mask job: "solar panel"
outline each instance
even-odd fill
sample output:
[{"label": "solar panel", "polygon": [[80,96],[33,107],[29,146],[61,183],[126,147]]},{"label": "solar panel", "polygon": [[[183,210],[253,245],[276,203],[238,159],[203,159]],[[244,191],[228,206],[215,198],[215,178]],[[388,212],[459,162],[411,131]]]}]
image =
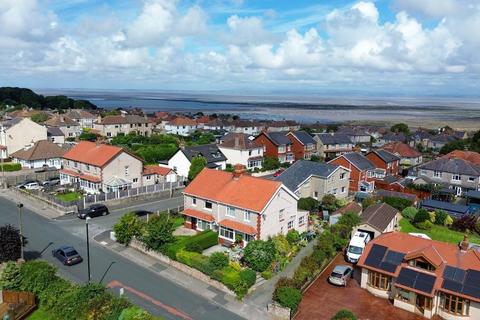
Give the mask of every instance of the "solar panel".
[{"label": "solar panel", "polygon": [[459,294],[462,290],[462,283],[457,282],[452,280],[446,279],[443,281],[442,288],[455,292],[459,292]]},{"label": "solar panel", "polygon": [[384,261],[379,264],[379,268],[388,272],[393,273],[394,273],[397,267],[398,266],[394,264],[389,262]]},{"label": "solar panel", "polygon": [[462,293],[464,294],[478,298],[480,298],[480,287],[476,286],[473,286],[469,284],[465,284],[463,288]]},{"label": "solar panel", "polygon": [[386,255],[384,260],[387,262],[388,262],[397,266],[402,262],[405,255],[404,253],[393,251],[389,250]]},{"label": "solar panel", "polygon": [[380,245],[374,244],[371,249],[365,261],[365,264],[372,267],[379,268],[379,266],[387,249],[386,247]]},{"label": "solar panel", "polygon": [[397,279],[397,283],[410,287],[413,287],[414,284],[417,276],[417,272],[413,270],[406,268],[402,268]]},{"label": "solar panel", "polygon": [[465,280],[465,283],[469,283],[470,285],[475,284],[479,286],[480,286],[480,271],[473,270],[469,269],[467,272]]},{"label": "solar panel", "polygon": [[418,272],[416,280],[414,286],[414,288],[424,292],[429,293],[432,291],[436,277],[435,276],[422,273]]},{"label": "solar panel", "polygon": [[447,265],[444,270],[443,277],[444,279],[448,279],[453,280],[454,275],[457,268],[450,266]]},{"label": "solar panel", "polygon": [[457,268],[453,278],[454,282],[455,281],[463,283],[465,278],[466,271],[461,269],[459,269]]}]

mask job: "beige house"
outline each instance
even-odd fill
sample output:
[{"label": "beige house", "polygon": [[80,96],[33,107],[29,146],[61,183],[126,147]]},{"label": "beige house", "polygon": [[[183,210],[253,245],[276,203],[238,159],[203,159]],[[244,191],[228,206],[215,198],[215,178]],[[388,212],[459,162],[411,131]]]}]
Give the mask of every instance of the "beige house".
[{"label": "beige house", "polygon": [[65,113],[66,116],[80,124],[81,128],[87,128],[92,129],[94,123],[97,118],[96,116],[89,112],[85,110],[79,109],[72,109]]},{"label": "beige house", "polygon": [[247,242],[257,239],[265,240],[277,234],[286,234],[291,228],[302,232],[307,230],[308,220],[308,213],[297,209],[298,197],[294,194],[280,182],[271,180],[253,177],[244,173],[244,167],[238,164],[233,173],[205,168],[187,187],[184,191],[184,210],[183,214],[186,218],[185,226],[195,230],[213,229],[219,232],[219,242],[228,246],[242,239],[244,246]]},{"label": "beige house", "polygon": [[135,115],[130,115],[122,113],[121,115],[115,116],[108,116],[98,119],[94,124],[94,128],[99,134],[108,138],[112,138],[120,134],[126,135],[133,132],[139,135],[147,136],[151,135],[154,124],[146,117]]},{"label": "beige house", "polygon": [[63,156],[63,168],[60,172],[60,176],[61,184],[74,184],[78,183],[79,187],[89,193],[110,192],[132,188],[140,187],[143,183],[143,165],[142,160],[131,154],[119,147],[103,144],[98,144],[91,142],[82,141],[74,147]]},{"label": "beige house", "polygon": [[350,170],[338,165],[304,160],[299,160],[277,177],[276,180],[280,181],[300,198],[311,197],[320,200],[327,194],[333,194],[337,199],[347,198],[350,176]]},{"label": "beige house", "polygon": [[15,118],[7,121],[0,122],[0,145],[1,157],[4,159],[8,158],[11,154],[26,147],[30,146],[34,143],[41,140],[47,140],[47,128],[34,122],[28,118]]},{"label": "beige house", "polygon": [[64,115],[56,114],[45,122],[44,123],[46,126],[59,128],[64,134],[65,138],[76,138],[82,133],[82,129],[79,123]]}]

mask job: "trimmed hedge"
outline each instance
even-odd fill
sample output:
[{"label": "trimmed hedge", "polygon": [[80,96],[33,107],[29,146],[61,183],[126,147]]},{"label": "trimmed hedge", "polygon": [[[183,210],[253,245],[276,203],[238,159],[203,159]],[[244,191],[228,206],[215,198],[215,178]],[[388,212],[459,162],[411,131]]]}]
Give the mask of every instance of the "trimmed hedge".
[{"label": "trimmed hedge", "polygon": [[218,244],[218,234],[215,232],[211,230],[206,230],[194,236],[188,238],[185,244],[186,246],[190,244],[190,243],[194,243],[198,244],[202,251],[211,247]]},{"label": "trimmed hedge", "polygon": [[[7,164],[3,164],[3,171],[8,172],[12,172],[21,170],[21,168],[22,168],[20,163],[5,163]],[[2,166],[0,163],[0,169],[1,171]]]}]

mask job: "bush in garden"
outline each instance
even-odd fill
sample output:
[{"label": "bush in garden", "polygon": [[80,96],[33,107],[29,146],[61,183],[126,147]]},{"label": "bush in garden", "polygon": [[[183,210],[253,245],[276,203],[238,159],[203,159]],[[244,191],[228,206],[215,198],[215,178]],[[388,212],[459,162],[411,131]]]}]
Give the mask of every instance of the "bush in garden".
[{"label": "bush in garden", "polygon": [[140,308],[136,306],[132,306],[123,310],[118,318],[118,320],[153,320],[158,319]]},{"label": "bush in garden", "polygon": [[325,210],[332,211],[336,210],[336,199],[334,195],[332,194],[327,194],[323,196],[322,201],[322,206]]},{"label": "bush in garden", "polygon": [[209,257],[201,255],[201,254],[194,252],[190,252],[181,250],[177,254],[177,261],[178,261],[184,264],[200,271],[205,274],[210,275],[211,274],[213,270],[211,268],[210,264]]},{"label": "bush in garden", "polygon": [[475,216],[471,215],[465,215],[459,219],[456,219],[453,223],[451,227],[454,230],[463,232],[468,231],[472,232],[473,231],[480,231],[480,230],[477,230],[477,219]]},{"label": "bush in garden", "polygon": [[286,237],[286,236],[280,234],[273,237],[272,240],[275,246],[275,248],[279,256],[281,256],[286,257],[291,251],[291,247],[289,242]]},{"label": "bush in garden", "polygon": [[261,275],[265,280],[269,280],[271,277],[272,279],[273,273],[271,270],[266,270],[262,272]]},{"label": "bush in garden", "polygon": [[56,275],[56,269],[44,261],[39,260],[35,260],[30,262],[22,264],[20,268],[21,280],[21,284],[20,286],[22,291],[27,291],[31,292],[36,295],[40,295],[44,291],[54,282],[59,278]]},{"label": "bush in garden", "polygon": [[222,252],[214,252],[209,258],[209,264],[212,270],[216,270],[226,268],[229,264],[229,260],[227,255]]},{"label": "bush in garden", "polygon": [[311,256],[319,266],[322,265],[326,258],[326,255],[324,251],[317,247],[315,247],[313,251]]},{"label": "bush in garden", "polygon": [[434,225],[436,221],[436,213],[434,211],[430,211],[432,212],[429,212],[429,217],[430,215],[429,221],[433,223]]},{"label": "bush in garden", "polygon": [[192,252],[202,253],[203,252],[202,248],[199,243],[195,242],[188,242],[185,246],[185,250]]},{"label": "bush in garden", "polygon": [[440,225],[446,225],[446,221],[448,216],[449,216],[446,211],[442,210],[436,210],[435,213],[436,218],[435,220],[435,224]]},{"label": "bush in garden", "polygon": [[256,281],[256,272],[251,269],[247,268],[245,269],[240,271],[239,275],[240,275],[241,280],[245,282],[246,283],[248,287],[250,287],[254,285]]},{"label": "bush in garden", "polygon": [[320,236],[318,242],[318,248],[323,252],[324,252],[327,258],[332,258],[335,253],[336,252],[334,246],[333,248],[333,243],[334,241],[333,236],[329,230],[325,230]]},{"label": "bush in garden", "polygon": [[402,217],[403,217],[407,219],[412,221],[414,218],[418,210],[414,207],[411,207],[411,206],[402,210],[402,213],[401,211]]},{"label": "bush in garden", "polygon": [[293,287],[297,289],[301,289],[303,285],[307,282],[308,279],[311,274],[308,269],[303,266],[299,266],[295,271],[293,277],[292,276],[293,283]]},{"label": "bush in garden", "polygon": [[[90,301],[88,308],[87,319],[98,319],[113,320],[119,319],[124,309],[130,308],[131,304],[124,298],[117,298],[113,296],[110,292],[106,291],[106,292],[96,296],[93,300]],[[148,316],[144,318],[149,319],[147,311],[142,312]]]},{"label": "bush in garden", "polygon": [[225,267],[222,271],[222,277],[221,282],[225,284],[227,287],[235,292],[239,298],[241,298],[247,293],[248,289],[247,285],[240,277],[240,273],[232,268],[230,267]]},{"label": "bush in garden", "polygon": [[254,270],[260,272],[268,269],[271,265],[277,253],[274,243],[270,240],[266,241],[260,240],[255,240],[248,243],[244,250],[244,259],[248,266]]},{"label": "bush in garden", "polygon": [[286,236],[286,238],[289,244],[296,244],[301,240],[300,235],[298,231],[294,229],[290,230],[289,230]]},{"label": "bush in garden", "polygon": [[0,263],[8,261],[15,261],[21,258],[21,237],[18,229],[13,226],[7,224],[1,227],[0,228]]},{"label": "bush in garden", "polygon": [[414,217],[413,223],[418,223],[426,221],[430,219],[430,216],[428,211],[422,208],[418,210]]},{"label": "bush in garden", "polygon": [[432,228],[433,227],[433,223],[429,220],[426,220],[422,222],[416,223],[416,227],[423,230],[428,230]]},{"label": "bush in garden", "polygon": [[3,273],[1,273],[0,284],[0,290],[11,290],[16,291],[20,290],[21,279],[20,276],[20,268],[17,264],[16,262],[10,261],[5,263],[5,266],[3,270]]},{"label": "bush in garden", "polygon": [[319,202],[315,199],[311,197],[306,197],[308,198],[301,198],[298,200],[297,205],[298,209],[307,211],[312,212],[317,210],[319,206]]},{"label": "bush in garden", "polygon": [[150,219],[148,223],[145,224],[144,231],[140,237],[140,241],[144,243],[147,249],[159,251],[165,244],[173,242],[175,239],[173,235],[174,227],[174,221],[166,214],[160,214],[159,216],[155,216]]},{"label": "bush in garden", "polygon": [[402,211],[406,208],[412,205],[412,201],[407,199],[396,197],[383,197],[383,201],[396,209],[400,211]]},{"label": "bush in garden", "polygon": [[[447,216],[444,223],[445,226],[451,226],[453,223],[453,218],[449,215],[447,215]],[[480,227],[477,223],[477,233],[480,229]]]},{"label": "bush in garden", "polygon": [[109,294],[103,285],[91,283],[83,286],[75,286],[65,294],[59,297],[58,298],[56,303],[52,306],[51,313],[58,319],[77,319],[79,315],[87,315],[91,302],[100,297],[100,296]]},{"label": "bush in garden", "polygon": [[280,287],[277,291],[277,302],[284,307],[289,308],[290,308],[292,315],[296,311],[302,299],[301,291],[295,288],[287,287]]},{"label": "bush in garden", "polygon": [[138,237],[141,235],[144,224],[135,214],[136,213],[131,212],[126,214],[122,216],[119,220],[113,227],[113,231],[115,232],[115,236],[118,242],[125,245],[128,245],[134,237]]},{"label": "bush in garden", "polygon": [[348,200],[344,198],[342,199],[337,199],[336,202],[336,207],[339,208],[346,206],[348,204]]},{"label": "bush in garden", "polygon": [[333,320],[357,320],[357,317],[350,311],[346,309],[343,309],[339,311],[330,319]]},{"label": "bush in garden", "polygon": [[201,247],[202,251],[213,246],[218,244],[218,233],[215,232],[211,230],[206,230],[194,236],[187,238],[186,243],[186,245],[193,242],[197,243],[200,247]]},{"label": "bush in garden", "polygon": [[[341,216],[338,221],[337,224],[346,226],[350,229],[358,225],[361,223],[361,219],[359,215],[351,211],[348,211],[342,215]],[[349,231],[350,232],[352,230],[349,230]]]}]

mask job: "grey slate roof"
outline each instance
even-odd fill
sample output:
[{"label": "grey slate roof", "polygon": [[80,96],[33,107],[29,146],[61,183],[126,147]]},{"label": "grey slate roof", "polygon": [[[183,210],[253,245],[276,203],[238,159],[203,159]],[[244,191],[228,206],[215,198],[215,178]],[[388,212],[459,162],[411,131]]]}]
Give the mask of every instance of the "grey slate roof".
[{"label": "grey slate roof", "polygon": [[381,159],[387,163],[388,163],[400,160],[400,158],[392,153],[382,149],[378,149],[380,150],[376,150],[370,151],[378,155]]},{"label": "grey slate roof", "polygon": [[190,162],[194,156],[201,156],[207,159],[207,163],[210,163],[222,161],[226,161],[227,159],[223,153],[220,150],[216,144],[209,144],[205,145],[185,147],[182,151]]},{"label": "grey slate roof", "polygon": [[405,142],[406,140],[406,139],[405,135],[401,133],[397,134],[393,133],[388,134],[384,135],[381,139],[385,141],[398,142]]},{"label": "grey slate roof", "polygon": [[374,164],[367,158],[361,154],[354,152],[350,152],[352,153],[347,153],[342,156],[345,157],[345,158],[361,171],[368,170],[373,170],[376,168]]},{"label": "grey slate roof", "polygon": [[279,145],[287,145],[291,144],[291,142],[286,135],[286,132],[266,132],[265,134],[271,139],[274,144]]},{"label": "grey slate roof", "polygon": [[301,142],[305,145],[310,144],[315,144],[316,142],[311,135],[304,131],[296,131],[291,133]]},{"label": "grey slate roof", "polygon": [[468,206],[455,204],[452,203],[435,200],[427,199],[429,200],[425,200],[420,203],[420,207],[428,209],[441,209],[454,216],[461,216],[470,212],[470,208]]},{"label": "grey slate roof", "polygon": [[475,199],[480,199],[480,191],[478,190],[471,190],[467,192],[466,192],[465,196],[468,198]]},{"label": "grey slate roof", "polygon": [[325,133],[321,133],[319,134],[315,134],[324,145],[341,144],[353,144],[353,143],[348,135],[344,134],[335,133],[333,134]]},{"label": "grey slate roof", "polygon": [[323,177],[327,177],[340,166],[332,164],[326,163],[322,163],[311,161],[303,160],[299,160],[278,176],[274,180],[280,181],[288,188],[292,191],[294,191],[298,189],[300,183],[306,180],[309,176],[313,175]]},{"label": "grey slate roof", "polygon": [[23,120],[23,118],[17,117],[19,118],[14,118],[9,120],[3,121],[1,123],[4,128],[9,128],[17,124]]},{"label": "grey slate roof", "polygon": [[47,127],[47,136],[64,136],[64,134],[59,127]]},{"label": "grey slate roof", "polygon": [[398,210],[385,203],[381,203],[379,204],[375,204],[370,206],[364,210],[360,216],[363,223],[367,224],[381,232],[383,232],[386,228],[396,216],[398,212]]},{"label": "grey slate roof", "polygon": [[440,134],[438,135],[432,136],[430,140],[433,142],[446,143],[458,140],[456,137],[445,134]]},{"label": "grey slate roof", "polygon": [[476,176],[480,176],[480,166],[471,163],[465,160],[461,159],[454,159],[440,158],[429,162],[419,167],[421,169],[437,171],[446,172],[457,174]]}]

